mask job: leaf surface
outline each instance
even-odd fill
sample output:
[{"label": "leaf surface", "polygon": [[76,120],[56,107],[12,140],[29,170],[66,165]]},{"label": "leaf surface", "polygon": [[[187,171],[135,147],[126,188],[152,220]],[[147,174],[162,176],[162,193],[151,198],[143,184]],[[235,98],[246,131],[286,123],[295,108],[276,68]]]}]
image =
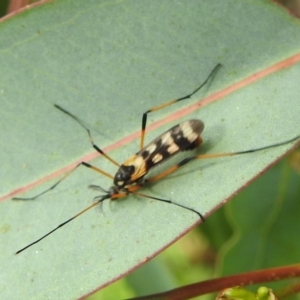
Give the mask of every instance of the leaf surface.
[{"label": "leaf surface", "polygon": [[[138,151],[138,133],[140,129],[142,113],[152,107],[189,93],[202,82],[217,63],[222,63],[223,67],[209,84],[191,100],[149,115],[149,123],[162,120],[158,129],[149,131],[146,138],[147,142],[183,119],[201,118],[205,124],[203,154],[245,150],[260,147],[299,136],[299,73],[300,23],[278,7],[266,1],[244,1],[238,4],[234,1],[146,1],[86,1],[72,0],[50,2],[6,20],[0,24],[0,86],[1,174],[1,255],[0,291],[4,298],[44,299],[48,298],[73,299],[87,294],[115,280],[155,255],[198,223],[200,218],[192,212],[173,205],[131,196],[123,200],[106,202],[101,210],[90,211],[18,256],[14,256],[14,252],[43,235],[90,204],[96,193],[85,187],[90,184],[99,184],[105,188],[111,185],[111,180],[81,167],[53,191],[35,201],[19,202],[8,199],[13,195],[29,197],[42,191],[58,180],[66,167],[94,155],[85,131],[52,106],[57,103],[85,121],[91,129],[97,145],[109,151],[109,155],[121,163]],[[168,177],[144,189],[144,193],[174,201],[197,210],[207,216],[271,164],[293,147],[295,142],[278,148],[242,156],[194,162]],[[101,158],[90,162],[113,174],[117,170],[108,162]],[[189,153],[183,153],[154,172],[158,172],[186,157]],[[197,103],[184,117],[183,107]],[[208,99],[213,103],[197,109]],[[196,101],[210,95],[215,95],[200,102]],[[269,66],[275,66],[268,75]],[[248,80],[258,77],[259,81]]]}]

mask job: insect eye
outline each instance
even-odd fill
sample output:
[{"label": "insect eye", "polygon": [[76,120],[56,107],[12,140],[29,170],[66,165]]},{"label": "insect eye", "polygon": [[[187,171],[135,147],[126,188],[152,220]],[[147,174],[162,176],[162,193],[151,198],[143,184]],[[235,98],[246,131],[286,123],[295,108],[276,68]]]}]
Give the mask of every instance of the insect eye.
[{"label": "insect eye", "polygon": [[124,186],[131,180],[131,176],[133,173],[135,169],[135,167],[131,165],[132,166],[126,166],[122,165],[117,172],[115,176],[114,181],[115,185],[120,186]]}]

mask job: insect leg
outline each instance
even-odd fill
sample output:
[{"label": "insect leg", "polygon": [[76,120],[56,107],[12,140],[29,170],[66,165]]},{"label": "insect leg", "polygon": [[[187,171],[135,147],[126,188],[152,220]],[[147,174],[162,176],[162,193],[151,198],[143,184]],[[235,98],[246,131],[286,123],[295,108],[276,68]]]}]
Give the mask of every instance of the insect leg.
[{"label": "insect leg", "polygon": [[203,218],[202,214],[195,210],[191,208],[178,203],[174,202],[171,200],[159,198],[148,195],[141,193],[137,192],[133,192],[133,194],[155,200],[171,204],[178,206],[191,211],[195,213],[199,216],[202,221],[205,221],[204,216]]},{"label": "insect leg", "polygon": [[258,148],[248,150],[233,152],[222,153],[208,154],[202,154],[185,158],[180,162],[172,167],[161,173],[151,178],[146,180],[146,182],[152,182],[162,178],[177,170],[179,168],[193,160],[198,159],[206,159],[213,158],[230,156],[246,154],[248,153],[252,153],[276,147],[290,143],[300,139],[300,135],[288,140],[274,144]]},{"label": "insect leg", "polygon": [[118,163],[100,149],[94,142],[89,128],[83,124],[83,122],[77,117],[66,110],[60,106],[56,104],[54,104],[55,107],[64,113],[72,118],[87,131],[89,138],[90,142],[95,150],[102,155],[111,162],[117,166],[120,167],[120,164]]},{"label": "insect leg", "polygon": [[102,203],[104,200],[109,198],[109,195],[105,195],[100,199],[92,204],[75,215],[69,219],[65,221],[50,231],[49,232],[33,242],[24,247],[16,252],[15,254],[18,254],[35,244],[36,244],[54,232],[65,225],[81,215],[85,213],[85,212],[98,205]]},{"label": "insect leg", "polygon": [[144,186],[142,185],[135,185],[137,186],[133,186],[128,189],[127,193],[121,193],[111,196],[111,200],[114,200],[119,199],[123,197],[125,197],[129,194],[133,194],[139,196],[155,200],[175,205],[191,211],[195,213],[199,216],[202,221],[205,221],[204,217],[197,211],[193,209],[178,203],[174,202],[173,201],[168,199],[164,199],[148,195],[143,193],[138,192],[136,191],[140,189]]},{"label": "insect leg", "polygon": [[140,145],[140,149],[143,149],[144,146],[145,130],[147,122],[147,115],[151,112],[157,111],[164,108],[183,100],[188,99],[190,98],[202,88],[213,76],[216,72],[221,66],[221,64],[217,64],[214,68],[210,73],[204,82],[194,90],[194,91],[187,95],[174,100],[173,100],[152,108],[143,113],[142,120],[141,136]]},{"label": "insect leg", "polygon": [[97,167],[91,165],[85,162],[80,162],[76,167],[64,174],[64,176],[54,184],[47,189],[40,193],[32,197],[25,198],[19,197],[15,197],[11,199],[14,200],[34,200],[39,197],[55,188],[64,180],[75,171],[78,167],[82,165],[91,169],[103,175],[112,179],[114,178],[113,176]]}]

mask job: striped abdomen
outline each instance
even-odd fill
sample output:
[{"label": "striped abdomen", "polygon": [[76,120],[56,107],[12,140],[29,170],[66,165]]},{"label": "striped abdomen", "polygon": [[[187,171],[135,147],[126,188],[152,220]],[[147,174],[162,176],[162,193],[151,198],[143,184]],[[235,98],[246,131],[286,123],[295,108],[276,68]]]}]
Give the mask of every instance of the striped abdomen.
[{"label": "striped abdomen", "polygon": [[114,184],[119,187],[123,187],[131,184],[137,181],[146,175],[150,169],[181,151],[191,150],[200,145],[202,141],[200,135],[204,128],[203,122],[199,120],[190,120],[178,124],[159,136],[129,159],[124,163],[121,166],[117,172],[114,179]]}]

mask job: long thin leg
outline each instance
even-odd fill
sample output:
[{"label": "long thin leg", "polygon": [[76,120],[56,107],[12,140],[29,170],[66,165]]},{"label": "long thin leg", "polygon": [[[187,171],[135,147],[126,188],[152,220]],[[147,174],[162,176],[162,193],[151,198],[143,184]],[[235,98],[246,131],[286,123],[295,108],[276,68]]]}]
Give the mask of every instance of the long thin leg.
[{"label": "long thin leg", "polygon": [[188,99],[190,98],[202,88],[213,76],[217,70],[221,67],[221,64],[217,64],[214,68],[210,73],[204,82],[192,92],[189,94],[180,98],[173,100],[158,106],[152,108],[143,113],[142,120],[141,138],[140,143],[140,149],[143,149],[144,145],[145,134],[145,130],[147,122],[147,115],[151,112],[157,111],[164,108],[183,100]]},{"label": "long thin leg", "polygon": [[113,179],[114,177],[108,173],[100,169],[85,162],[81,162],[74,168],[68,172],[64,174],[64,176],[54,184],[47,189],[40,193],[32,197],[25,198],[17,197],[12,198],[12,200],[34,200],[39,197],[55,188],[64,180],[75,171],[78,167],[82,165],[89,168],[110,178]]},{"label": "long thin leg", "polygon": [[[177,203],[170,200],[159,198],[151,196],[141,193],[137,192],[144,185],[137,185],[129,188],[128,193],[121,193],[110,195],[109,193],[97,199],[97,201],[72,217],[59,225],[40,238],[21,249],[14,254],[18,254],[35,244],[42,240],[57,230],[92,208],[102,203],[106,199],[116,200],[125,197],[129,194],[133,194],[144,197],[176,205],[194,212],[204,221],[204,217],[197,211],[193,209]],[[145,181],[147,182],[152,182],[157,180],[175,171],[182,166],[195,159],[211,158],[238,155],[256,152],[286,144],[295,141],[300,138],[300,135],[289,140],[271,145],[259,148],[242,151],[225,153],[213,154],[208,154],[192,156],[187,158],[183,160],[179,163],[162,173]],[[83,162],[79,164],[73,170],[68,173],[59,181],[47,190],[32,198],[26,198],[29,199],[34,199],[39,196],[54,188],[64,179],[72,173],[75,169],[81,165],[91,168],[96,171],[109,177],[113,177],[100,169]],[[98,186],[92,186],[90,187],[98,189]],[[99,188],[100,190],[105,192],[100,186]],[[13,198],[16,199],[20,199],[24,200],[24,198]]]},{"label": "long thin leg", "polygon": [[300,138],[300,135],[286,141],[281,142],[267,146],[261,147],[259,148],[242,151],[234,152],[223,153],[211,154],[202,154],[185,158],[180,162],[172,167],[171,167],[165,171],[151,178],[146,180],[146,182],[152,182],[160,179],[166,176],[175,171],[179,168],[193,160],[198,159],[204,159],[222,157],[238,155],[257,152],[263,150],[272,148],[290,143]]},{"label": "long thin leg", "polygon": [[195,213],[199,216],[202,221],[205,221],[204,217],[197,211],[191,208],[180,204],[167,199],[164,199],[151,196],[142,193],[134,192],[133,193],[133,194],[144,197],[151,199],[152,199],[163,202],[175,205],[191,211]]},{"label": "long thin leg", "polygon": [[[44,191],[32,197],[27,198],[15,197],[11,199],[14,200],[33,200],[48,192],[53,189],[71,174],[80,166],[82,165],[91,169],[103,175],[112,179],[114,178],[113,176],[106,172],[101,169],[91,165],[85,162],[81,162],[73,169],[65,174],[61,179]],[[89,138],[90,141],[94,149],[114,164],[119,167],[120,165],[110,157],[101,150],[94,142],[91,134],[89,128],[85,126],[81,120],[69,112],[64,109],[60,106],[56,104],[54,106],[58,109],[72,118],[87,131]]]},{"label": "long thin leg", "polygon": [[175,205],[191,211],[195,213],[199,216],[202,221],[205,221],[204,217],[197,211],[191,208],[178,203],[174,202],[173,201],[168,199],[164,199],[148,195],[143,193],[138,192],[136,191],[140,189],[144,186],[142,185],[136,185],[129,188],[127,193],[121,193],[112,195],[110,199],[113,200],[115,200],[128,196],[128,194],[132,194],[143,197],[156,200],[159,201]]},{"label": "long thin leg", "polygon": [[23,248],[17,251],[15,254],[18,254],[35,244],[39,242],[57,230],[73,220],[81,215],[92,208],[102,203],[104,200],[109,198],[109,195],[106,195],[101,198],[101,199],[96,202],[95,202],[69,219],[65,221],[44,235],[40,238],[29,244]]},{"label": "long thin leg", "polygon": [[[133,186],[128,192],[129,193],[122,193],[111,195],[108,193],[105,195],[98,197],[94,198],[97,200],[95,202],[72,217],[63,222],[47,233],[33,242],[22,248],[15,253],[16,255],[22,252],[32,246],[38,243],[42,240],[70,222],[76,218],[83,214],[92,208],[102,204],[103,201],[107,199],[115,200],[128,196],[128,194],[133,194],[144,197],[167,203],[176,205],[183,208],[187,209],[195,213],[204,221],[204,218],[200,213],[193,209],[177,203],[164,199],[151,196],[136,192],[136,190],[142,188],[142,184],[137,186]],[[103,191],[106,192],[100,187],[95,185],[89,186],[94,189]]]},{"label": "long thin leg", "polygon": [[90,142],[91,142],[93,148],[107,159],[114,164],[119,167],[120,167],[120,164],[118,163],[100,149],[94,142],[89,128],[85,126],[81,120],[77,117],[66,110],[60,106],[56,104],[54,104],[55,107],[72,118],[86,130],[88,134]]}]

